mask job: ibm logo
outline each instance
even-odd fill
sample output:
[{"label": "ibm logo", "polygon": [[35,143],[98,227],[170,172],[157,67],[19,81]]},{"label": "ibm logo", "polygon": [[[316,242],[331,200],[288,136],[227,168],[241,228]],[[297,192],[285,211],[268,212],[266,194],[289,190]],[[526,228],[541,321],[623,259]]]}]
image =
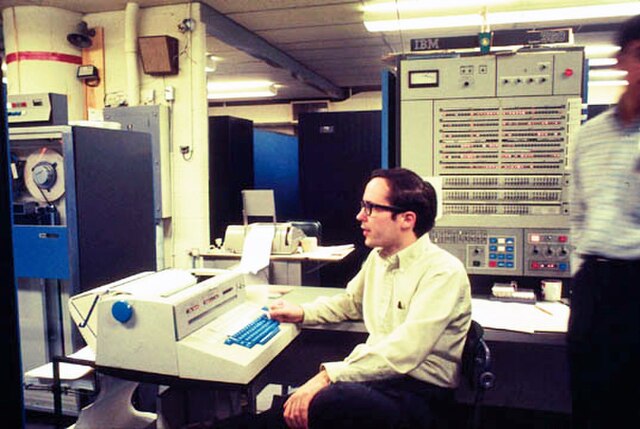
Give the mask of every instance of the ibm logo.
[{"label": "ibm logo", "polygon": [[413,51],[436,50],[440,49],[439,44],[439,38],[424,38],[420,39],[411,39],[411,50]]}]

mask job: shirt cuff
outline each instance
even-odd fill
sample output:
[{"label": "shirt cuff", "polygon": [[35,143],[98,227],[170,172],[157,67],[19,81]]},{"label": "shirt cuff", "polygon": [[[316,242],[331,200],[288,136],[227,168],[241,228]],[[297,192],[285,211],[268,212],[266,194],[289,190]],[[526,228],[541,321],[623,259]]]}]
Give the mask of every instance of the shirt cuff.
[{"label": "shirt cuff", "polygon": [[305,324],[315,324],[319,323],[318,318],[318,313],[316,309],[311,306],[307,304],[302,304],[303,312],[303,318],[302,323]]},{"label": "shirt cuff", "polygon": [[340,376],[344,370],[347,366],[347,363],[343,361],[338,361],[336,362],[325,362],[320,365],[320,370],[325,370],[328,376],[332,383],[340,381]]}]

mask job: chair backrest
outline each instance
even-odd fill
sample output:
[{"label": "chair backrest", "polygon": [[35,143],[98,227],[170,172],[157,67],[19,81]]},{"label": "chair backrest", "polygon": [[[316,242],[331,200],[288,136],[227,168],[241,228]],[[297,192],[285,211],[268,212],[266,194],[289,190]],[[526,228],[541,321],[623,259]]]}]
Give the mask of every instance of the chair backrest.
[{"label": "chair backrest", "polygon": [[484,392],[492,388],[495,382],[495,376],[491,370],[491,352],[484,339],[484,330],[480,324],[472,320],[467,336],[462,356],[462,376],[469,386],[471,390],[475,393],[474,397],[472,417],[470,427],[475,428],[479,427],[479,406],[482,400]]},{"label": "chair backrest", "polygon": [[242,190],[241,192],[243,205],[243,221],[245,226],[248,225],[250,217],[267,217],[275,223],[276,221],[276,214],[274,192],[271,188],[268,190]]},{"label": "chair backrest", "polygon": [[316,237],[319,245],[321,245],[322,237],[322,227],[320,221],[308,220],[288,220],[292,225],[300,229],[304,232],[307,237]]}]

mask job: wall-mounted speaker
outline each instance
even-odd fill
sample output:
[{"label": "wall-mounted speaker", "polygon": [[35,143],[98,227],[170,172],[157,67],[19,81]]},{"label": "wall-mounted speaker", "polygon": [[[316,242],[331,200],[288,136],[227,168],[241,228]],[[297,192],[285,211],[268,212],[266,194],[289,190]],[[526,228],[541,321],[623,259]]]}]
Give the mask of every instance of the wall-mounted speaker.
[{"label": "wall-mounted speaker", "polygon": [[144,73],[151,75],[173,75],[178,74],[179,68],[179,63],[178,59],[179,55],[178,39],[168,36],[146,36],[138,38],[139,51],[142,62]]},{"label": "wall-mounted speaker", "polygon": [[92,46],[92,37],[96,35],[95,29],[89,29],[87,23],[82,21],[76,26],[76,31],[67,35],[67,40],[74,46],[81,49],[88,48]]}]

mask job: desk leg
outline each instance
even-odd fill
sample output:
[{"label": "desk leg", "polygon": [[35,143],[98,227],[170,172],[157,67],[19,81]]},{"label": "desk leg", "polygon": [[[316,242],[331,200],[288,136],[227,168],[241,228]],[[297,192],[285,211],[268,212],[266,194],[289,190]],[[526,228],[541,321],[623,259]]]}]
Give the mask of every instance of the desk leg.
[{"label": "desk leg", "polygon": [[246,396],[247,405],[245,410],[242,410],[248,412],[252,414],[256,414],[257,410],[257,393],[253,385],[248,385],[244,390],[243,394]]},{"label": "desk leg", "polygon": [[52,387],[54,402],[54,418],[56,423],[56,427],[60,427],[62,423],[62,405],[60,371],[59,366],[60,362],[55,355],[52,360],[53,372],[53,387]]}]

